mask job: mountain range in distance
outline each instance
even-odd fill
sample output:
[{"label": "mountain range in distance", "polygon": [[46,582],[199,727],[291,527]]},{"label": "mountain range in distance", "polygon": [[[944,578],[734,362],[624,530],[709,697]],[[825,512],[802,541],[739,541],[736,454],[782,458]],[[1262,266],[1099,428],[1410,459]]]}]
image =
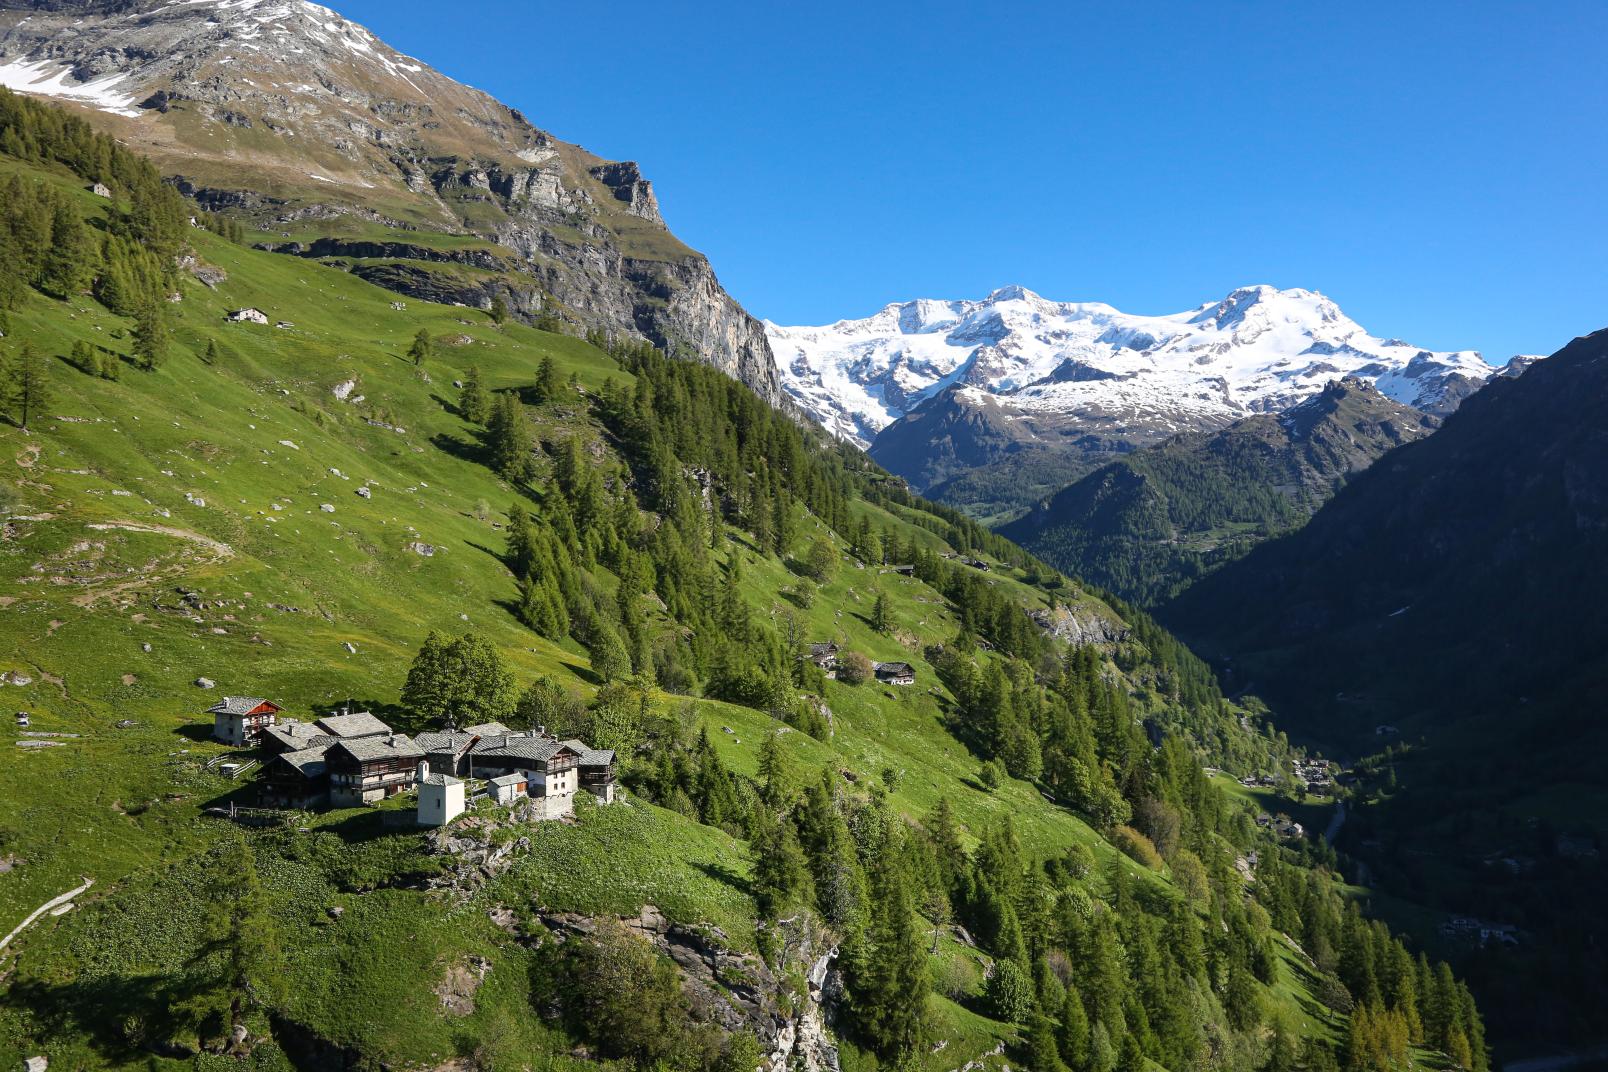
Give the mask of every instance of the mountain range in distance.
[{"label": "mountain range in distance", "polygon": [[[1499,371],[1475,351],[1438,352],[1369,334],[1328,298],[1313,291],[1250,285],[1183,313],[1159,316],[1128,315],[1106,304],[1055,302],[1016,286],[998,289],[980,301],[915,301],[891,304],[871,317],[818,327],[766,326],[785,392],[832,432],[867,448],[875,459],[918,489],[993,521],[1007,519],[1106,460],[1178,434],[1216,431],[1251,415],[1281,413],[1347,376],[1369,382],[1387,399],[1433,415],[1445,415]],[[1505,367],[1515,372],[1535,359],[1521,356]]]}]

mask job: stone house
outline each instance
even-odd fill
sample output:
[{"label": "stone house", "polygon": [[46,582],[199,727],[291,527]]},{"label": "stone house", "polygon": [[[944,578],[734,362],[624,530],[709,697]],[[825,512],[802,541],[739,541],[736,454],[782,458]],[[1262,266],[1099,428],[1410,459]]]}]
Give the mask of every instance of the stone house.
[{"label": "stone house", "polygon": [[443,773],[430,773],[429,762],[423,760],[418,766],[417,780],[418,790],[416,820],[419,826],[443,827],[464,812],[466,804],[466,786],[462,779]]},{"label": "stone house", "polygon": [[214,716],[213,737],[220,742],[237,747],[250,747],[258,743],[264,731],[275,723],[280,706],[263,698],[226,696],[206,711]]},{"label": "stone house", "polygon": [[880,683],[907,686],[915,684],[915,669],[908,662],[878,662],[873,665],[876,678]]},{"label": "stone house", "polygon": [[407,735],[393,733],[385,736],[370,736],[339,740],[327,750],[325,759],[329,783],[329,800],[334,806],[352,806],[376,802],[411,788],[416,784],[419,761],[425,759],[425,752]]}]

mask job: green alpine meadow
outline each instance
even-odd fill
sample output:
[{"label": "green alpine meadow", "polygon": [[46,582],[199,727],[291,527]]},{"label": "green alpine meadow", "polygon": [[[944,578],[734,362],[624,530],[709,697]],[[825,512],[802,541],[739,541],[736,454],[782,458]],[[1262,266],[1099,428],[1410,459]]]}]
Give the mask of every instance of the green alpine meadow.
[{"label": "green alpine meadow", "polygon": [[[343,14],[300,0],[0,0],[0,1071],[114,1072],[1561,1072],[1601,1058],[1603,780],[1595,772],[1606,461],[1594,411],[1608,354],[1601,334],[1510,363],[1368,335],[1320,292],[1256,285],[1179,314],[1143,316],[1003,285],[980,301],[918,299],[810,329],[775,322],[852,284],[867,295],[958,280],[876,188],[888,167],[919,203],[954,180],[948,165],[905,171],[898,154],[947,144],[972,208],[997,198],[982,126],[962,156],[883,92],[949,99],[923,67],[928,28],[871,5],[885,71],[845,98],[850,12],[750,13],[711,36],[708,12],[537,10],[487,3],[448,13],[354,5],[353,13],[497,88],[502,101],[398,50]],[[769,109],[800,116],[805,85],[820,174],[808,205],[775,178]],[[673,180],[547,131],[507,99],[613,144],[635,131]],[[1034,229],[1081,209],[1036,200],[1026,231],[1005,203],[989,240],[1026,259]],[[729,282],[665,221],[673,214],[735,266]],[[850,162],[863,118],[890,140],[886,156]],[[739,32],[769,49],[764,76],[726,40]],[[842,248],[826,271],[808,250],[810,228]],[[751,197],[769,182],[775,222],[755,227]],[[1022,150],[1020,118],[1002,110],[998,145]],[[739,92],[707,93],[708,78],[742,68]],[[607,75],[651,47],[640,81]],[[868,277],[907,240],[893,283]]]}]

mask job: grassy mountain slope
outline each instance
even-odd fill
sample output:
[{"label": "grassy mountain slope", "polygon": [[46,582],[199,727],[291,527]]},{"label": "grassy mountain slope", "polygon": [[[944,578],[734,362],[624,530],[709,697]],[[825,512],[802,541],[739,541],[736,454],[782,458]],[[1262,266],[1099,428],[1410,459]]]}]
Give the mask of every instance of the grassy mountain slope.
[{"label": "grassy mountain slope", "polygon": [[1233,680],[1273,701],[1294,735],[1356,756],[1395,746],[1372,766],[1382,800],[1360,811],[1348,845],[1366,860],[1381,889],[1429,907],[1431,924],[1462,913],[1517,925],[1524,932],[1518,949],[1462,950],[1496,1009],[1503,1037],[1548,1050],[1569,1038],[1601,1041],[1597,1006],[1608,985],[1595,952],[1606,922],[1600,903],[1608,785],[1590,757],[1605,741],[1595,709],[1606,669],[1599,640],[1608,628],[1604,579],[1608,452],[1598,406],[1608,385],[1608,333],[1598,332],[1576,341],[1515,379],[1500,379],[1474,396],[1432,437],[1399,450],[1347,486],[1298,533],[1270,543],[1193,587],[1161,611],[1162,618],[1232,670]]},{"label": "grassy mountain slope", "polygon": [[[45,917],[4,952],[0,1062],[45,1051],[55,1067],[176,1069],[238,1063],[209,1053],[180,1056],[174,1019],[213,962],[200,953],[218,908],[245,896],[229,879],[243,838],[279,948],[278,993],[252,998],[253,1067],[579,1068],[588,1025],[552,1016],[554,979],[576,947],[544,939],[537,911],[629,916],[651,903],[682,925],[718,925],[732,951],[769,951],[780,903],[814,912],[812,896],[775,887],[758,829],[660,784],[685,759],[673,743],[708,735],[699,777],[729,783],[761,823],[775,799],[802,816],[824,772],[875,890],[911,897],[879,846],[935,876],[920,890],[916,962],[945,984],[918,1002],[928,1025],[910,1061],[937,1072],[983,1057],[991,1069],[1041,1043],[1058,963],[1131,1063],[1182,1052],[1248,1070],[1292,1039],[1335,1040],[1347,1029],[1333,961],[1310,962],[1278,933],[1365,934],[1341,915],[1336,884],[1254,831],[1245,812],[1207,787],[1200,760],[1246,770],[1284,760],[1276,743],[1247,731],[1200,666],[1145,619],[1120,612],[950,513],[903,494],[861,457],[775,418],[752,394],[709,371],[490,320],[474,310],[408,302],[331,267],[252,250],[194,228],[184,238],[200,261],[227,273],[214,289],[183,277],[165,360],[147,372],[134,364],[130,323],[83,294],[25,293],[6,317],[8,358],[39,352],[54,400],[0,433],[0,640],[9,706],[33,712],[29,728],[6,726],[11,762],[0,766],[0,930],[89,875],[96,883],[68,914]],[[201,710],[222,692],[270,695],[304,719],[350,699],[409,729],[422,720],[395,702],[414,654],[429,630],[482,633],[523,684],[544,677],[598,705],[624,688],[651,712],[625,761],[629,806],[582,810],[575,823],[544,824],[484,883],[406,826],[407,800],[298,818],[286,828],[243,832],[203,809],[250,799],[249,784],[224,777]],[[607,687],[576,631],[545,637],[526,626],[506,547],[515,503],[557,525],[568,480],[619,520],[571,538],[578,611],[618,602],[621,632],[635,619],[656,648],[697,668],[690,682],[654,665]],[[739,618],[761,663],[790,615],[802,636],[917,667],[916,688],[810,682],[833,712],[828,727],[791,725],[794,708],[713,700],[722,673]],[[464,416],[454,383],[474,373],[534,434],[517,480],[497,476],[487,430]],[[874,957],[845,969],[860,1009],[877,994],[874,964],[916,920],[880,899],[839,927],[844,944]],[[1031,935],[1040,1013],[1009,1024],[983,995],[982,968],[1013,959],[1021,935]],[[683,523],[708,537],[702,591],[665,572],[634,600],[621,596]],[[57,189],[63,204],[96,227],[118,225],[126,203],[94,197],[63,168],[4,159],[4,168]],[[668,461],[667,426],[688,454],[738,428],[747,458],[711,457],[709,529],[700,530],[699,473]],[[1026,626],[1025,611],[1056,602],[1102,642],[1070,660]],[[876,1068],[881,1047],[851,1005],[840,1027],[846,1068]],[[798,566],[822,538],[838,562],[811,602],[798,596]],[[878,573],[871,534],[918,561],[917,576]],[[945,883],[983,949],[942,927],[928,956],[927,930],[949,911]],[[69,360],[77,342],[116,360],[117,379],[89,375]],[[1255,845],[1265,861],[1251,902],[1233,860]],[[727,417],[677,425],[661,415],[713,399]],[[984,755],[1036,776],[979,783]],[[759,444],[797,452],[786,472],[759,465]],[[953,814],[953,842],[927,833],[942,800]],[[290,327],[225,322],[246,305]],[[558,391],[526,402],[547,361]],[[421,328],[433,343],[422,366],[405,356]],[[987,557],[987,574],[941,559],[956,552]],[[1168,734],[1163,749],[1147,747],[1140,718]],[[673,1065],[715,1067],[679,1051]],[[654,688],[653,674],[690,694]]]},{"label": "grassy mountain slope", "polygon": [[1437,418],[1386,398],[1369,383],[1355,379],[1333,382],[1320,394],[1283,414],[1252,416],[1218,432],[1188,434],[1140,450],[1104,466],[1044,501],[1024,516],[1000,528],[1001,533],[1063,569],[1142,605],[1153,605],[1177,594],[1200,576],[1239,557],[1260,542],[1298,527],[1350,477],[1373,463],[1388,450],[1427,434],[1440,424]]}]

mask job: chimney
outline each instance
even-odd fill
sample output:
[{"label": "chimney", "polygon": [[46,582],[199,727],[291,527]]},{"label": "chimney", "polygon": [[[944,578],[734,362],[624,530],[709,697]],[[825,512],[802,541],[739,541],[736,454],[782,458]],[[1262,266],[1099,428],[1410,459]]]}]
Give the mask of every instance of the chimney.
[{"label": "chimney", "polygon": [[422,760],[418,763],[417,772],[417,780],[422,783],[429,777],[430,769],[428,760]]}]

